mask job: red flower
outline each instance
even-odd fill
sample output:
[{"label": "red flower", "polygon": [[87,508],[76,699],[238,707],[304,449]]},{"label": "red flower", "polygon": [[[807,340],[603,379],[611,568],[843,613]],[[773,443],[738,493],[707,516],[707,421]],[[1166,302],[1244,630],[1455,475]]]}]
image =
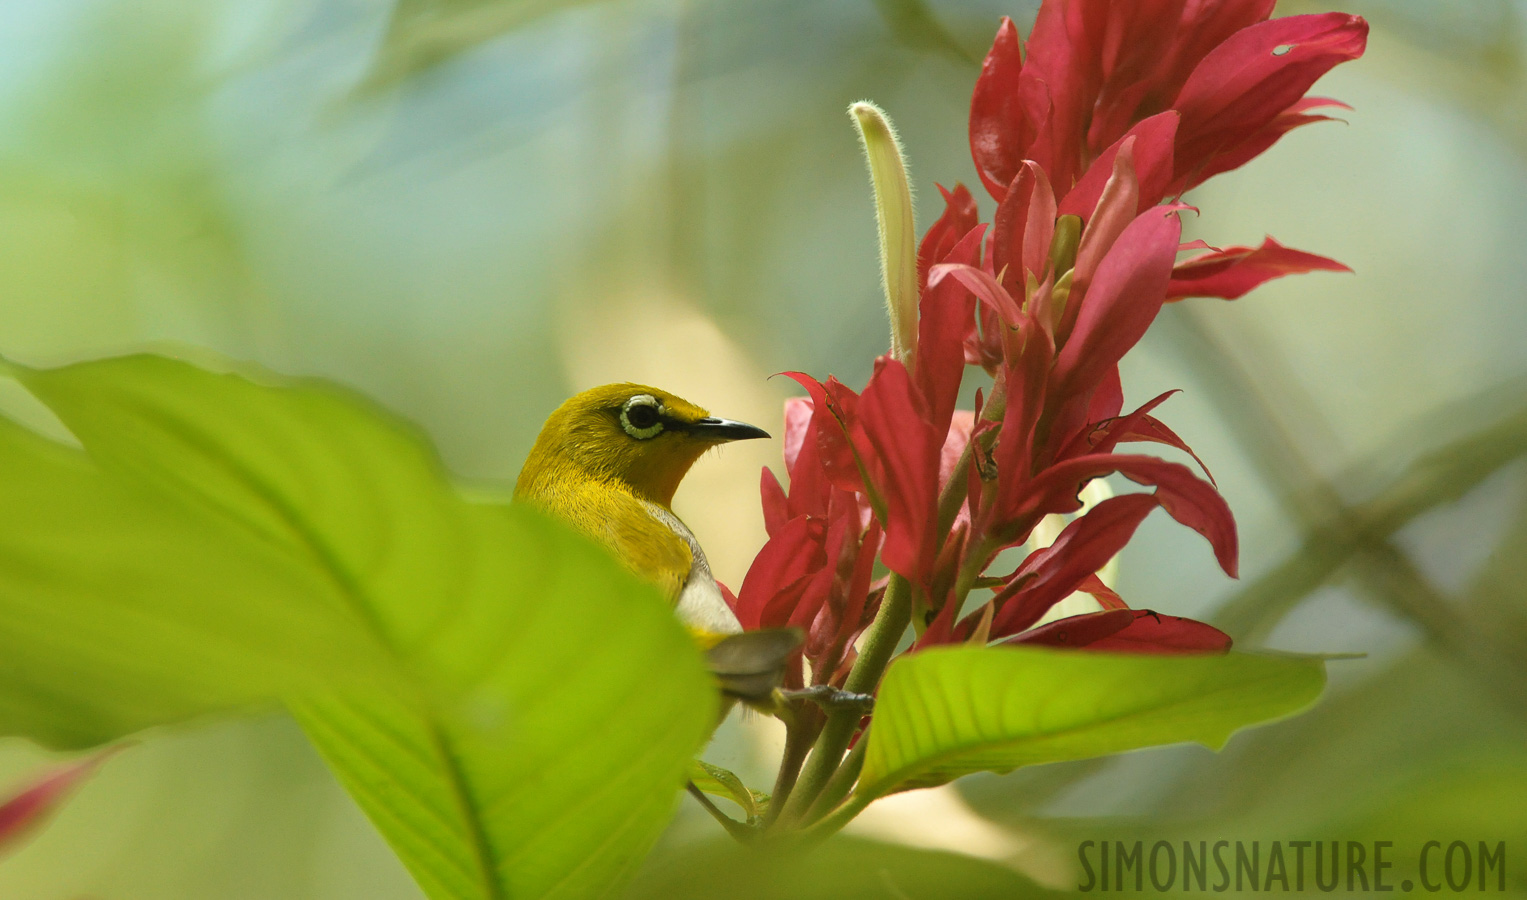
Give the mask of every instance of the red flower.
[{"label": "red flower", "polygon": [[[1096,576],[1155,507],[1204,536],[1227,575],[1236,575],[1238,548],[1234,519],[1214,485],[1181,464],[1117,450],[1122,443],[1160,443],[1193,453],[1181,437],[1152,415],[1170,391],[1125,414],[1118,362],[1146,333],[1164,303],[1189,296],[1238,297],[1272,277],[1345,266],[1268,240],[1259,248],[1181,245],[1180,204],[1160,202],[1256,156],[1293,127],[1324,118],[1309,111],[1338,103],[1302,95],[1331,66],[1362,54],[1367,27],[1361,18],[1334,13],[1269,20],[1273,0],[1044,0],[1026,54],[1010,21],[1004,19],[974,91],[968,130],[980,179],[997,204],[987,227],[968,189],[942,190],[946,206],[917,249],[918,339],[897,357],[882,356],[863,391],[792,372],[811,397],[787,405],[785,447],[789,491],[766,469],[761,486],[769,535],[735,601],[745,627],[793,624],[806,628],[812,682],[841,685],[854,659],[853,642],[874,616],[884,583],[871,583],[876,556],[912,593],[918,648],[953,641],[1024,643],[1134,652],[1223,652],[1230,637],[1202,623],[1130,608]],[[1033,550],[1012,574],[994,578],[986,572],[1002,550],[1025,544],[1045,516],[1083,513],[1079,492],[1088,482],[1114,473],[1153,490],[1105,499],[1068,523],[1051,545]],[[970,413],[954,409],[967,363],[979,366],[995,379]],[[1096,597],[1103,610],[1033,627],[1055,604],[1078,591]],[[993,594],[971,610],[966,603],[979,583]],[[1209,251],[1178,264],[1177,253],[1194,246]]]},{"label": "red flower", "polygon": [[1335,102],[1303,98],[1310,86],[1331,67],[1363,54],[1368,28],[1363,18],[1339,13],[1269,19],[1274,0],[1135,0],[1126,4],[1107,0],[1045,0],[1024,53],[1012,21],[1004,19],[975,88],[970,117],[970,144],[978,173],[993,198],[1001,202],[1026,159],[1043,166],[1061,196],[1068,194],[1093,164],[1154,115],[1179,119],[1174,128],[1158,118],[1151,133],[1173,130],[1171,178],[1162,193],[1147,192],[1150,204],[1240,165],[1267,148],[1289,129],[1323,117],[1307,115],[1308,109]]}]

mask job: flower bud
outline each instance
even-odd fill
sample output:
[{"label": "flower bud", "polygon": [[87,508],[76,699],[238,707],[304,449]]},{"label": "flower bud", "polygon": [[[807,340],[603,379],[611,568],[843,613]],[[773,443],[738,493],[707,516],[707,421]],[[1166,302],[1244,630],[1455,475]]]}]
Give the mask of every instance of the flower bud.
[{"label": "flower bud", "polygon": [[872,103],[865,101],[851,105],[849,112],[859,131],[872,181],[879,231],[882,277],[891,329],[891,349],[894,356],[910,369],[914,364],[918,324],[918,286],[913,204],[902,150],[892,124],[881,109]]}]

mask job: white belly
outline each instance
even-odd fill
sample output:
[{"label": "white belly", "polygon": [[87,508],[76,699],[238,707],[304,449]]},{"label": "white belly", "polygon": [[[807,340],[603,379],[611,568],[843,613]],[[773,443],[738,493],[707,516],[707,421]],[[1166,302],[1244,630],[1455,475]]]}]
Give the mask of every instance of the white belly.
[{"label": "white belly", "polygon": [[648,512],[682,538],[689,546],[692,558],[691,569],[682,588],[675,612],[680,621],[691,629],[714,634],[737,634],[743,630],[737,618],[725,601],[708,565],[708,561],[692,532],[671,512],[655,504],[647,503]]}]

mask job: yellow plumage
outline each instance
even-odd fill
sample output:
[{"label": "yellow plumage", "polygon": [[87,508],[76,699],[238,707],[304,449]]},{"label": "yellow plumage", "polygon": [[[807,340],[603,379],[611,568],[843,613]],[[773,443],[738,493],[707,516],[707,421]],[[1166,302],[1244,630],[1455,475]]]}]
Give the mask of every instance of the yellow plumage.
[{"label": "yellow plumage", "polygon": [[515,489],[515,499],[535,504],[609,547],[630,570],[661,588],[681,620],[710,653],[711,666],[727,693],[762,704],[776,688],[785,658],[799,643],[799,634],[790,628],[739,635],[742,629],[721,594],[698,542],[670,508],[673,495],[685,474],[705,451],[728,441],[769,436],[760,429],[744,423],[710,417],[707,411],[667,392],[640,384],[622,383],[595,388],[572,397],[549,416],[522,470]]}]

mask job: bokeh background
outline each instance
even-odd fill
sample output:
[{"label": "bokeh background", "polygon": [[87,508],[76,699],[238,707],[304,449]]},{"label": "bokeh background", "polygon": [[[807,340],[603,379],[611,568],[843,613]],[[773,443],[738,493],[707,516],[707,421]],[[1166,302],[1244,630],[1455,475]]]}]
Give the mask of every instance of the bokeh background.
[{"label": "bokeh background", "polygon": [[[870,193],[846,105],[872,98],[893,116],[906,143],[924,227],[939,211],[934,183],[975,182],[963,135],[970,88],[1000,14],[1031,22],[1029,0],[197,0],[8,0],[0,6],[0,353],[37,364],[185,344],[350,384],[423,425],[464,480],[511,482],[545,415],[570,392],[613,380],[647,381],[778,433],[789,368],[860,384],[886,343]],[[1316,89],[1354,105],[1346,121],[1300,129],[1256,162],[1189,195],[1205,211],[1187,229],[1218,246],[1276,238],[1348,262],[1355,275],[1318,274],[1272,283],[1241,300],[1172,306],[1123,369],[1129,402],[1184,388],[1161,413],[1207,461],[1242,526],[1242,580],[1225,579],[1197,535],[1154,516],[1120,559],[1120,590],[1133,605],[1217,621],[1245,647],[1367,655],[1331,663],[1332,689],[1305,717],[1237,736],[1222,754],[1182,746],[988,777],[885,801],[863,819],[860,834],[909,848],[858,847],[865,865],[885,876],[852,896],[951,896],[931,849],[977,857],[1059,888],[1072,884],[1077,839],[1292,839],[1505,840],[1515,869],[1527,848],[1527,398],[1527,4],[1510,0],[1344,0],[1374,25],[1367,57],[1333,71]],[[0,861],[4,900],[417,899],[419,891],[288,719],[272,714],[156,731],[109,763],[37,838]],[[756,477],[779,456],[778,440],[731,447],[700,462],[676,500],[724,580],[737,586],[763,536]],[[676,873],[716,829],[686,804],[635,893],[709,896],[705,872]],[[731,722],[708,755],[767,788],[773,733],[766,721]],[[0,741],[0,786],[49,759],[23,741]],[[996,875],[966,895],[1013,896]],[[925,875],[902,875],[888,859],[923,860]],[[25,416],[25,398],[6,388],[0,406]],[[1331,8],[1287,1],[1279,14]]]}]

